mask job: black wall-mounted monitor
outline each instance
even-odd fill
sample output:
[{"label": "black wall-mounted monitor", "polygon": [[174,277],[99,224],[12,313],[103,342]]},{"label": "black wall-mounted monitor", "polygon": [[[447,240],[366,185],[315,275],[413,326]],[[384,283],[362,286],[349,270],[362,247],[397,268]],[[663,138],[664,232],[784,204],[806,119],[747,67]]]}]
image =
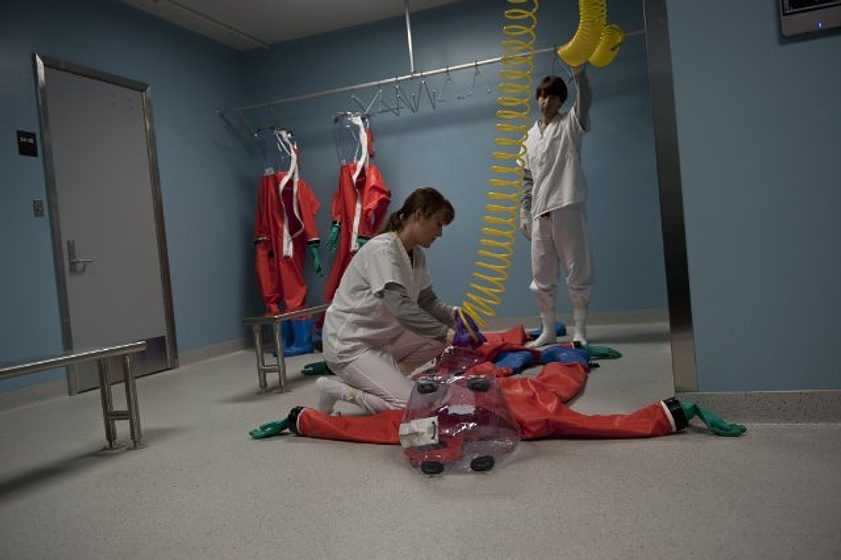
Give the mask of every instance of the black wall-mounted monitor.
[{"label": "black wall-mounted monitor", "polygon": [[817,33],[831,29],[841,27],[841,0],[779,0],[780,9],[781,31],[783,36],[792,37],[810,33]]}]

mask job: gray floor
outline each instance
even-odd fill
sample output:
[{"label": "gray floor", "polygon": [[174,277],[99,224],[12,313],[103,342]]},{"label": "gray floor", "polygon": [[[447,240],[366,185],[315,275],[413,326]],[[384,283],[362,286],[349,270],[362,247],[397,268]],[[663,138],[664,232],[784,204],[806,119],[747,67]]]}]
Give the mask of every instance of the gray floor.
[{"label": "gray floor", "polygon": [[[291,406],[315,404],[314,379],[297,374],[303,364],[321,359],[318,354],[289,359],[291,393],[258,393],[253,354],[240,352],[138,380],[145,450],[100,451],[104,438],[97,393],[47,401],[0,414],[0,559],[280,559],[479,559],[630,559],[641,558],[841,559],[841,424],[750,424],[748,433],[740,438],[718,438],[699,429],[652,440],[523,442],[509,460],[486,474],[457,474],[429,479],[410,469],[399,447],[364,445],[287,436],[255,441],[246,434],[254,426],[286,415]],[[626,356],[595,369],[573,408],[586,413],[625,413],[672,394],[665,323],[592,327],[591,342],[620,349]],[[121,440],[127,440],[127,425],[118,423]]]}]

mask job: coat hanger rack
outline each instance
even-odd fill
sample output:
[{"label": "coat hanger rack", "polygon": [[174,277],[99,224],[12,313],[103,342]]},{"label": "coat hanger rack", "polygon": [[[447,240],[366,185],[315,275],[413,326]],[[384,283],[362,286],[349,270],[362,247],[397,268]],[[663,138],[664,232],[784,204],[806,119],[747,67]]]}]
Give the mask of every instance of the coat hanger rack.
[{"label": "coat hanger rack", "polygon": [[[216,112],[220,115],[239,114],[257,109],[271,108],[279,105],[304,101],[326,96],[349,92],[354,93],[359,90],[374,88],[382,89],[388,86],[396,86],[404,82],[423,79],[442,74],[448,74],[467,69],[475,70],[482,66],[499,63],[503,57],[496,57],[452,66],[448,66],[443,68],[357,84],[276,99],[260,103],[226,108],[217,108]],[[553,51],[551,47],[543,49],[535,50],[535,54],[541,54]],[[437,101],[441,103],[444,87]]]},{"label": "coat hanger rack", "polygon": [[[492,93],[480,72],[479,67],[502,62],[503,56],[474,61],[427,71],[417,72],[415,68],[408,0],[404,0],[404,7],[410,67],[410,73],[400,76],[280,98],[258,103],[233,107],[221,107],[216,109],[216,113],[224,118],[229,125],[228,115],[239,114],[239,127],[250,131],[245,113],[249,111],[268,108],[274,120],[274,108],[280,105],[310,100],[326,96],[351,92],[350,100],[361,109],[365,117],[386,113],[399,116],[402,108],[414,113],[419,110],[422,99],[426,99],[434,111],[439,103],[446,102],[446,95],[453,84],[451,73],[472,69],[474,73],[471,87],[464,93],[455,95],[456,100],[472,96],[480,81],[488,94]],[[439,92],[430,87],[426,79],[443,74],[447,75]],[[400,86],[402,82],[418,82],[417,92],[407,98]],[[357,92],[370,88],[378,88],[368,103],[358,97]],[[392,105],[385,100],[383,88],[393,86],[395,93]],[[556,53],[557,45],[535,50],[533,54]],[[644,29],[624,34],[626,39],[632,36],[646,34]]]}]

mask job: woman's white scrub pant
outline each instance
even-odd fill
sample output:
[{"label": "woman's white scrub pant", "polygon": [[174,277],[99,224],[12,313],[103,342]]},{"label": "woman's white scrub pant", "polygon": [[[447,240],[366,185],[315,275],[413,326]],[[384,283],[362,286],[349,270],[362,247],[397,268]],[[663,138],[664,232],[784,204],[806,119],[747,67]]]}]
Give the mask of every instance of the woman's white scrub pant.
[{"label": "woman's white scrub pant", "polygon": [[385,410],[405,408],[412,389],[413,383],[400,368],[407,365],[414,369],[439,356],[446,346],[446,342],[419,336],[409,331],[405,331],[392,345],[379,348],[369,348],[352,361],[344,364],[330,364],[330,368],[342,382],[358,391],[354,399],[356,404],[370,413],[377,413]]}]

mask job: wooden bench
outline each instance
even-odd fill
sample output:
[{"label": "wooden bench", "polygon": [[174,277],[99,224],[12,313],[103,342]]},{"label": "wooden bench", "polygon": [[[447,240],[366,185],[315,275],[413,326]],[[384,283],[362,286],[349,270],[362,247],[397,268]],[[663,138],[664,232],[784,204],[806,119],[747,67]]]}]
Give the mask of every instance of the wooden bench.
[{"label": "wooden bench", "polygon": [[[133,355],[146,350],[146,341],[140,341],[131,343],[83,351],[70,352],[57,356],[34,360],[30,362],[0,367],[0,379],[10,378],[76,364],[97,359],[100,394],[108,449],[118,448],[115,423],[116,420],[128,420],[130,428],[131,438],[135,449],[142,447],[141,430],[135,380],[133,370]],[[108,377],[109,361],[110,357],[122,357],[123,371],[127,410],[113,410],[111,386]]]},{"label": "wooden bench", "polygon": [[[257,360],[258,384],[263,391],[267,391],[266,372],[278,372],[279,382],[278,392],[285,392],[287,388],[286,368],[281,333],[281,324],[286,321],[295,318],[322,313],[328,308],[330,304],[323,304],[272,316],[262,316],[246,317],[243,322],[252,326],[254,347]],[[274,352],[277,360],[275,364],[266,363],[265,349],[263,343],[262,331],[264,326],[272,326]]]}]

